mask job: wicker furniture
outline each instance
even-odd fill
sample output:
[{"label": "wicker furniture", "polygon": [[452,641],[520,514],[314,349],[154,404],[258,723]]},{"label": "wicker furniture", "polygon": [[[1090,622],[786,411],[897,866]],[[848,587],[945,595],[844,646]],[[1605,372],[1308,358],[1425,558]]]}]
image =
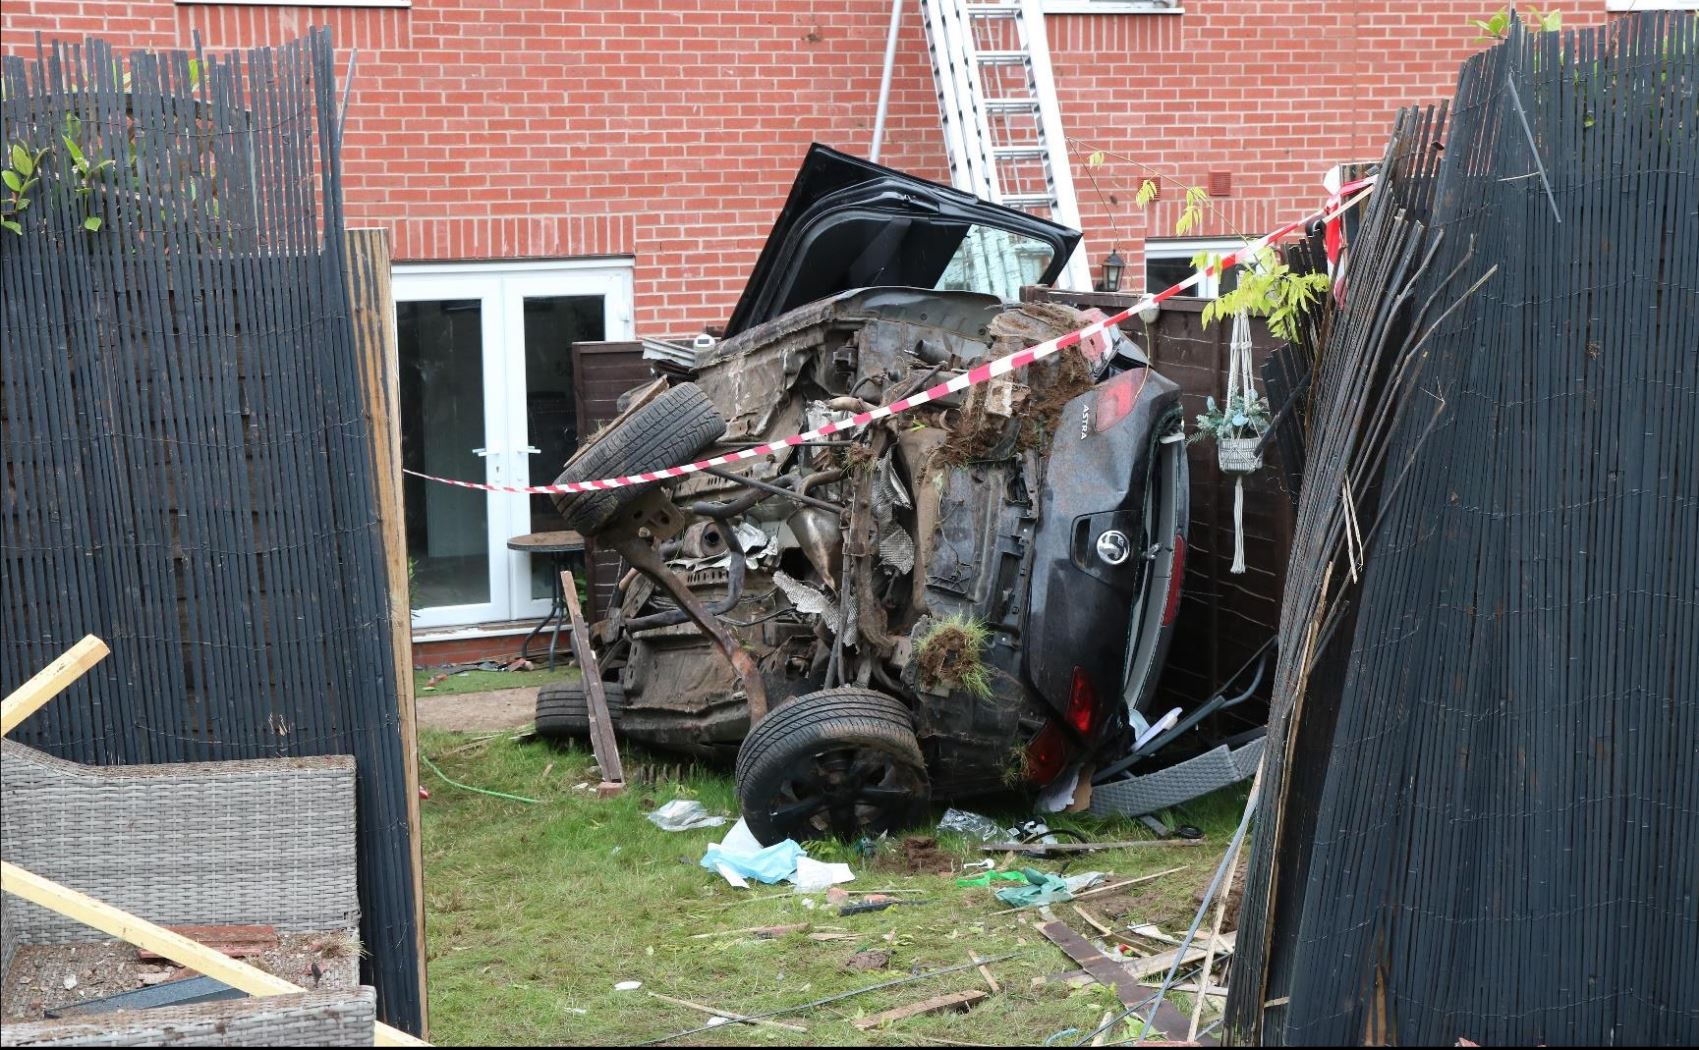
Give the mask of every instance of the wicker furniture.
[{"label": "wicker furniture", "polygon": [[263,997],[182,1007],[118,1012],[91,1017],[4,1026],[0,1031],[0,1046],[370,1046],[373,1042],[376,997],[372,988],[364,987],[339,991]]},{"label": "wicker furniture", "polygon": [[[126,767],[89,767],[54,758],[11,741],[0,741],[0,852],[9,862],[161,924],[270,924],[282,932],[357,931],[354,760],[347,756]],[[171,1042],[214,1037],[221,1023],[228,1045],[296,1044],[315,1033],[344,1042],[350,1024],[365,1031],[352,1041],[372,1044],[371,992],[363,989],[107,1015],[101,1018],[5,1025],[4,1045],[36,1045],[44,1038],[76,1040],[62,1045],[145,1045],[159,1037],[159,1025],[172,1025]],[[0,896],[0,976],[20,945],[97,940],[99,935],[74,921],[11,896]],[[205,1026],[203,1017],[226,1018]]]}]

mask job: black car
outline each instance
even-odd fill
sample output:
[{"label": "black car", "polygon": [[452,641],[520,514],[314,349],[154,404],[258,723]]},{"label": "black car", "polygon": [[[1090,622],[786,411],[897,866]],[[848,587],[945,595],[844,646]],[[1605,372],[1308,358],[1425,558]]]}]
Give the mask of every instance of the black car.
[{"label": "black car", "polygon": [[[1161,666],[1178,600],[1188,516],[1178,387],[1154,371],[1138,346],[1119,332],[1096,348],[1070,348],[1026,368],[860,429],[672,482],[555,497],[568,525],[621,552],[630,567],[605,618],[594,626],[612,714],[621,736],[686,754],[733,759],[743,815],[760,840],[875,834],[923,819],[929,801],[1049,783],[1083,761],[1103,765],[1127,753]],[[805,432],[933,386],[976,365],[1084,326],[1096,316],[1051,303],[1019,303],[1021,287],[1054,281],[1080,238],[1073,230],[818,146],[812,148],[721,342],[697,357],[692,381],[637,390],[619,419],[583,444],[560,478],[562,483],[648,471]],[[582,735],[588,730],[582,689],[574,683],[543,690],[536,726],[544,735]]]}]

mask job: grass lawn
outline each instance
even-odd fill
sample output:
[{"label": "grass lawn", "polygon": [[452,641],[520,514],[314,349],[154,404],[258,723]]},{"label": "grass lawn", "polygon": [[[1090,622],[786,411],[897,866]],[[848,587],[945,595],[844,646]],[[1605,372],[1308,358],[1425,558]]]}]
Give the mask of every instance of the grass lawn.
[{"label": "grass lawn", "polygon": [[[910,863],[899,840],[866,860],[835,844],[814,844],[809,854],[821,860],[850,860],[858,875],[850,890],[900,889],[920,904],[842,918],[817,894],[812,911],[788,886],[736,890],[696,864],[724,828],[666,834],[644,819],[645,812],[673,798],[697,798],[713,813],[736,813],[730,775],[627,749],[626,767],[633,786],[623,797],[602,800],[577,786],[596,783],[588,751],[540,742],[516,743],[506,734],[450,755],[475,737],[425,732],[420,748],[456,781],[540,800],[531,805],[467,793],[424,771],[431,798],[423,803],[431,1033],[443,1045],[630,1044],[705,1024],[706,1015],[651,997],[650,991],[748,1015],[800,1003],[927,969],[966,963],[970,950],[983,957],[1022,953],[990,968],[1004,990],[968,1013],[915,1017],[864,1033],[849,1023],[856,1018],[944,993],[986,987],[977,972],[968,970],[850,999],[781,1020],[807,1027],[807,1034],[736,1024],[673,1041],[673,1045],[937,1045],[942,1041],[1030,1046],[1068,1027],[1089,1032],[1116,1002],[1106,988],[1072,990],[1055,980],[1036,988],[1031,980],[1077,967],[1030,926],[1035,911],[1010,913],[984,888],[959,888],[943,870],[983,856],[966,839],[943,837],[936,855]],[[1243,807],[1244,790],[1229,790],[1188,807],[1210,843],[1202,848],[1151,847],[1088,855],[1068,864],[1069,873],[1103,869],[1122,879],[1184,865],[1181,873],[1081,902],[1096,918],[1107,923],[1154,922],[1170,933],[1182,934]],[[1052,826],[1069,824],[1102,841],[1151,838],[1133,821],[1056,816]],[[852,939],[812,942],[804,931],[765,941],[731,930],[801,922],[816,932],[849,932]],[[861,972],[846,968],[848,958],[866,949],[890,953],[888,967]],[[977,809],[1006,822],[1029,815],[1014,798]],[[1094,931],[1066,903],[1055,914],[1089,937]],[[642,981],[639,991],[615,991],[621,981]],[[1030,865],[1057,872],[1057,860]]]},{"label": "grass lawn", "polygon": [[546,658],[538,663],[536,670],[525,672],[467,670],[449,675],[431,685],[432,680],[443,673],[438,668],[418,668],[414,670],[416,695],[437,696],[491,692],[495,690],[538,686],[578,676],[577,666],[567,666],[558,660],[555,671],[546,671]]}]

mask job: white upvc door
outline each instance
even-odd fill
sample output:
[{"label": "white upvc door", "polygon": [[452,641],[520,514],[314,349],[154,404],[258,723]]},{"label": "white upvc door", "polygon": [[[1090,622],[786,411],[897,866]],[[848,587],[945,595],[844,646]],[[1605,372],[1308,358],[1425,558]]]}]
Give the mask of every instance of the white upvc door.
[{"label": "white upvc door", "polygon": [[[630,266],[616,259],[546,263],[402,265],[395,268],[404,464],[424,473],[497,485],[551,483],[576,440],[570,347],[574,341],[630,339],[633,331]],[[559,528],[545,497],[469,490],[408,478],[404,489],[415,628],[441,628],[540,617],[550,607],[548,563],[508,549],[509,538]]]}]

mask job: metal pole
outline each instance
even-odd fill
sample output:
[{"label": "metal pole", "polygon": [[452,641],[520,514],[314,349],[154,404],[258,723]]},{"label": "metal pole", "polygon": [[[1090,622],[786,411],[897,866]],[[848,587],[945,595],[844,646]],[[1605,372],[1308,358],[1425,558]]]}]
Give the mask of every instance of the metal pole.
[{"label": "metal pole", "polygon": [[869,159],[877,164],[880,157],[891,86],[902,6],[902,0],[892,0],[891,12],[872,142],[869,153]]}]

